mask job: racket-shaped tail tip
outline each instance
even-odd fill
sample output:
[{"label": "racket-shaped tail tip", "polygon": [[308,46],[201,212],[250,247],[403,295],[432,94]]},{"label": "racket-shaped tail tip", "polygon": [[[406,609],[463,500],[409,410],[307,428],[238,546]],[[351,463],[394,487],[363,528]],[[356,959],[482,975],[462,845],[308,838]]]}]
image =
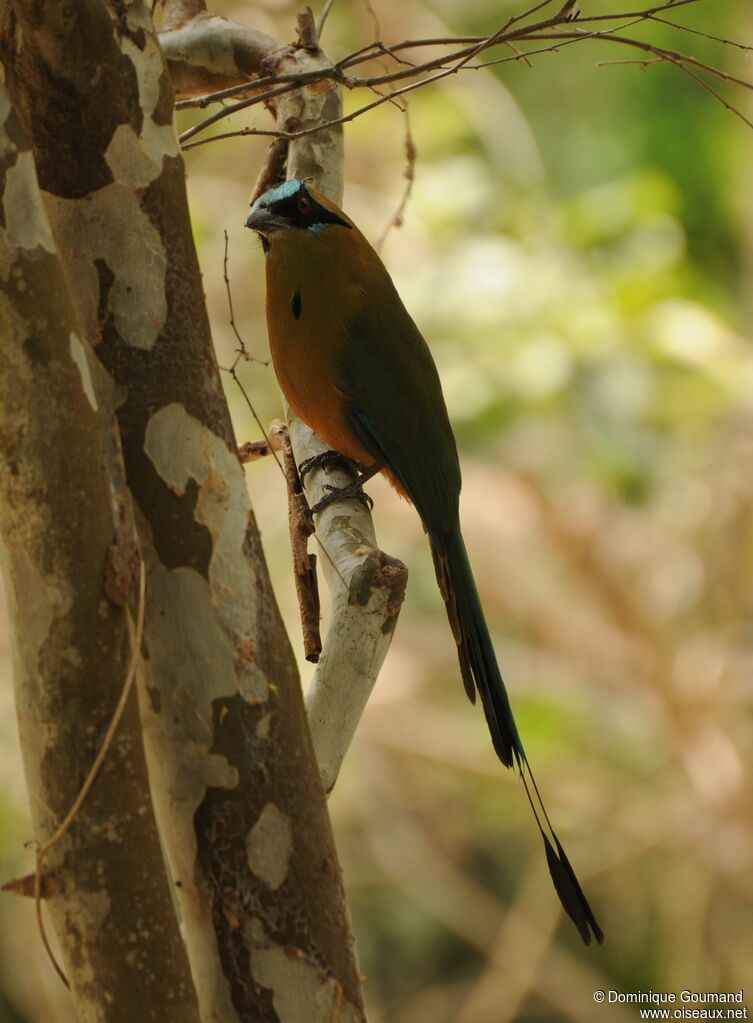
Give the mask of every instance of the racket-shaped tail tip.
[{"label": "racket-shaped tail tip", "polygon": [[577,928],[585,944],[590,945],[592,935],[600,946],[603,942],[604,935],[583,892],[572,867],[561,845],[555,835],[556,850],[546,835],[542,833],[549,870],[556,892],[565,911]]}]

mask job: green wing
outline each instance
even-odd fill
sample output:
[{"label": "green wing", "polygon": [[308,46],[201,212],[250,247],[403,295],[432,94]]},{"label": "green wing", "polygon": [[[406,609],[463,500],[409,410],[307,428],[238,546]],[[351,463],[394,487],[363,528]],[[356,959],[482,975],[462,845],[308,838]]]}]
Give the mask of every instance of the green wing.
[{"label": "green wing", "polygon": [[387,272],[380,263],[376,289],[372,276],[369,289],[360,289],[362,298],[356,314],[347,325],[339,385],[345,401],[345,414],[347,425],[365,448],[395,474],[417,509],[427,530],[434,535],[442,535],[456,524],[461,480],[455,440],[449,420],[438,373],[428,346],[404,306]]}]

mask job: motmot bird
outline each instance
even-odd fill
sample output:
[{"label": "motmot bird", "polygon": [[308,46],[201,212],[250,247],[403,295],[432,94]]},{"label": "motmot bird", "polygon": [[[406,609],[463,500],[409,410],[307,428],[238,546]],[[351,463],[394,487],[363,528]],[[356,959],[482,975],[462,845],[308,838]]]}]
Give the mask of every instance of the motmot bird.
[{"label": "motmot bird", "polygon": [[593,935],[600,943],[604,937],[542,804],[515,722],[462,536],[459,515],[461,476],[457,451],[438,373],[428,346],[405,307],[379,255],[349,217],[305,181],[293,178],[266,191],[255,201],[244,224],[259,233],[266,256],[266,312],[272,358],[279,384],[294,412],[337,452],[363,470],[363,479],[383,471],[398,492],[415,506],[429,539],[436,575],[458,650],[461,673],[467,695],[474,704],[478,691],[495,750],[502,763],[519,771],[544,842],[549,869],[559,898],[587,945]]}]

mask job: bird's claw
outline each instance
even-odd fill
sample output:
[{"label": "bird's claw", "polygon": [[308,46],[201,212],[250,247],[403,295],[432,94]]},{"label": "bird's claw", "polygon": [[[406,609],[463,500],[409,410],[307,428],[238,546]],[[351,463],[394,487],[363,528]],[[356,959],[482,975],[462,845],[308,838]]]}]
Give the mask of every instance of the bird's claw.
[{"label": "bird's claw", "polygon": [[352,483],[343,487],[336,487],[326,483],[323,488],[328,492],[310,508],[312,515],[317,514],[336,501],[348,499],[354,499],[362,501],[370,512],[373,507],[373,500],[363,489],[358,479]]},{"label": "bird's claw", "polygon": [[[312,515],[318,513],[335,501],[346,499],[356,499],[365,504],[369,511],[373,508],[373,501],[363,490],[360,478],[343,487],[337,487],[330,484],[324,484],[325,495],[316,503],[310,509]],[[333,449],[330,449],[308,458],[301,462],[298,468],[299,479],[303,482],[307,474],[316,469],[338,464],[356,472],[362,469],[360,465]]]},{"label": "bird's claw", "polygon": [[311,471],[331,465],[338,464],[352,468],[353,463],[343,455],[333,449],[330,449],[310,457],[303,460],[298,467],[298,473],[301,484]]}]

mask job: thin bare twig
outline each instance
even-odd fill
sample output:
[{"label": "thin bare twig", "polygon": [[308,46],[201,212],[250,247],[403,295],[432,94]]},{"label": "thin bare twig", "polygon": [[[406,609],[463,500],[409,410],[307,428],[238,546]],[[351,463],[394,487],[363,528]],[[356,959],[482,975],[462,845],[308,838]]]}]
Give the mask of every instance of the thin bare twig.
[{"label": "thin bare twig", "polygon": [[[406,58],[402,58],[392,49],[393,48],[382,42],[374,45],[378,45],[378,53],[389,57],[398,64],[410,68],[417,68],[417,63]],[[374,57],[378,56],[374,53]]]},{"label": "thin bare twig", "polygon": [[649,8],[625,12],[582,16],[578,18],[579,23],[584,24],[594,22],[630,19],[646,19],[651,18],[657,13],[668,10],[674,10],[682,7],[701,2],[701,0],[670,0],[666,2],[656,4]]},{"label": "thin bare twig", "polygon": [[[318,69],[314,71],[279,75],[271,74],[211,93],[179,101],[176,105],[176,109],[184,109],[198,107],[205,107],[214,102],[221,102],[236,95],[253,90],[255,94],[259,94],[258,102],[265,102],[270,96],[259,92],[267,86],[280,83],[289,84],[293,89],[309,82],[317,82],[330,77],[340,81],[343,77],[342,72],[337,65],[330,69],[326,68]],[[225,113],[233,113],[236,108],[227,106]]]},{"label": "thin bare twig", "polygon": [[266,104],[273,99],[286,94],[306,84],[312,84],[329,78],[338,79],[343,77],[335,68],[328,68],[297,76],[282,76],[278,78],[270,77],[270,81],[283,82],[279,86],[243,99],[227,106],[207,117],[182,133],[179,137],[181,144],[218,121],[248,107],[262,103]]},{"label": "thin bare twig", "polygon": [[[182,133],[179,139],[182,144],[219,120],[250,106],[263,103],[294,90],[302,85],[331,78],[350,88],[384,85],[443,67],[449,61],[455,61],[456,65],[451,68],[444,68],[444,73],[454,73],[481,50],[507,40],[516,38],[529,31],[542,31],[553,28],[567,19],[561,13],[551,18],[511,33],[502,38],[511,20],[490,37],[482,37],[472,45],[464,47],[452,54],[426,62],[421,65],[405,67],[401,70],[366,79],[348,79],[343,73],[344,62],[314,72],[276,78],[271,77],[271,82],[282,83],[267,91],[238,101],[207,117]],[[376,43],[369,48],[383,52],[384,44]],[[359,62],[373,58],[375,54],[359,57]],[[431,76],[423,80],[428,83],[435,77]]]},{"label": "thin bare twig", "polygon": [[657,58],[643,59],[638,58],[607,61],[601,61],[596,64],[596,68],[602,68],[624,66],[636,66],[643,70],[652,65],[666,63],[662,58],[656,57]]},{"label": "thin bare twig", "polygon": [[228,373],[232,378],[237,386],[262,434],[264,441],[270,452],[274,457],[283,476],[285,475],[283,466],[277,454],[276,448],[269,436],[258,415],[245,389],[238,376],[235,364],[230,367],[220,367],[221,371]]},{"label": "thin bare twig", "polygon": [[[277,454],[275,446],[268,435],[250,399],[237,374],[238,363],[243,359],[250,361],[252,357],[248,355],[244,340],[240,335],[234,322],[233,304],[228,271],[228,233],[224,231],[225,245],[223,265],[223,273],[227,294],[230,322],[240,347],[237,351],[236,358],[229,367],[219,366],[220,370],[229,374],[239,389],[255,421],[261,432],[269,452],[273,455],[283,476],[285,475],[284,469]],[[256,361],[268,366],[270,362],[263,362],[257,359]],[[240,450],[238,456],[242,458]]]},{"label": "thin bare twig", "polygon": [[[378,93],[377,99],[341,117],[307,128],[294,131],[286,131],[278,129],[244,128],[218,134],[181,146],[185,151],[207,143],[224,139],[250,135],[265,136],[292,141],[349,122],[387,102],[394,103],[396,98],[444,78],[459,71],[465,64],[457,63],[448,68],[444,67],[432,75],[387,93]],[[374,84],[392,80],[395,76],[385,75],[367,81],[371,90],[377,92]],[[462,51],[466,57],[479,52],[479,47],[473,47]],[[515,58],[506,57],[498,62],[521,59],[516,54]],[[190,137],[188,133],[184,133],[180,140]],[[563,44],[573,41],[563,37]],[[552,38],[542,35],[537,38]],[[554,49],[554,45],[545,49]],[[480,67],[483,65],[474,65],[471,67]],[[430,62],[434,67],[437,62]],[[196,133],[191,129],[191,135]]]},{"label": "thin bare twig", "polygon": [[753,120],[749,119],[739,108],[728,102],[723,95],[689,67],[683,64],[677,64],[680,70],[696,82],[725,108],[742,121],[749,127],[753,128]]},{"label": "thin bare twig", "polygon": [[[656,20],[660,12],[699,2],[699,0],[678,0],[623,13],[587,16],[579,19],[579,25],[613,23],[610,29],[572,29],[567,27],[572,21],[574,4],[568,0],[553,17],[531,24],[520,24],[552,1],[545,0],[510,18],[492,36],[451,39],[408,40],[388,46],[379,41],[370,44],[331,67],[309,74],[266,79],[273,87],[212,115],[183,133],[180,140],[184,143],[228,114],[277,97],[316,80],[336,79],[349,88],[367,87],[375,91],[375,87],[422,75],[420,79],[384,95],[339,119],[298,131],[246,127],[230,132],[223,132],[184,146],[186,150],[207,142],[247,135],[260,135],[289,141],[350,121],[399,96],[467,68],[476,69],[515,60],[527,61],[530,56],[587,39],[612,41],[639,48],[683,70],[687,65],[721,80],[748,89],[753,88],[753,84],[694,57],[619,34],[628,28],[645,21]],[[345,68],[387,54],[403,65],[397,70],[369,77],[349,78],[343,74]],[[419,64],[406,63],[397,56],[398,50],[426,45],[455,45],[469,43],[450,53]],[[513,47],[515,55],[481,63],[471,63],[481,52],[499,45]],[[512,41],[552,41],[552,46],[522,52]],[[707,91],[732,112],[747,122],[747,117],[709,85]],[[689,76],[700,84],[704,81],[693,74]]]},{"label": "thin bare twig", "polygon": [[[433,46],[455,46],[462,45],[473,46],[492,38],[491,36],[460,36],[456,37],[430,37],[418,39],[408,39],[390,45],[389,52],[394,55],[397,51]],[[624,21],[628,19],[642,20],[651,18],[659,12],[701,2],[701,0],[678,0],[674,3],[665,2],[641,10],[578,18],[580,25],[593,21]],[[343,71],[350,67],[367,61],[378,55],[383,43],[373,42],[337,62],[335,66]],[[531,26],[525,26],[509,36],[500,36],[500,43],[506,43],[509,38],[524,39],[529,32],[538,30],[544,22]],[[539,5],[512,19],[515,23],[541,7]],[[441,58],[446,61],[464,55],[465,51],[459,51]],[[427,65],[417,65],[418,70],[424,69]],[[360,84],[360,80],[355,79],[353,83]]]},{"label": "thin bare twig", "polygon": [[363,0],[365,9],[372,21],[375,39],[379,40],[381,37],[381,24],[378,16],[372,5],[371,0]]},{"label": "thin bare twig", "polygon": [[233,304],[229,278],[228,273],[228,260],[229,238],[226,228],[224,231],[224,246],[223,273],[227,296],[229,311],[229,322],[240,347],[236,351],[236,357],[232,365],[233,370],[241,360],[259,363],[264,366],[269,366],[269,360],[263,360],[249,353],[246,348],[245,343],[238,330],[235,322]]},{"label": "thin bare twig", "polygon": [[[295,131],[285,131],[278,129],[267,129],[247,128],[217,134],[182,146],[185,151],[207,143],[224,139],[249,135],[256,135],[287,139],[291,141],[349,122],[387,102],[394,103],[396,98],[444,78],[460,69],[460,65],[453,65],[425,78],[385,94],[379,95],[377,99],[341,117],[308,128]],[[371,84],[370,88],[375,91],[375,87]],[[182,141],[186,133],[180,137]]]},{"label": "thin bare twig", "polygon": [[[239,106],[228,107],[217,119],[259,102],[264,102],[304,84],[331,78],[350,88],[384,84],[411,75],[441,68],[448,62],[464,58],[482,43],[487,48],[492,45],[509,45],[511,40],[525,40],[530,32],[560,24],[569,19],[561,12],[546,21],[522,27],[512,32],[505,31],[547,4],[542,3],[508,20],[503,27],[491,36],[432,37],[419,39],[406,39],[388,46],[383,41],[375,40],[336,62],[332,68],[325,68],[312,72],[288,75],[270,75],[206,95],[178,102],[177,108],[202,107],[254,89],[255,94]],[[347,68],[367,62],[386,53],[410,70],[365,78],[349,78],[344,73]],[[593,21],[624,21],[628,19],[647,20],[659,12],[701,1],[697,0],[677,0],[676,3],[664,3],[636,11],[580,18],[581,24]],[[421,64],[401,60],[396,53],[406,49],[426,48],[430,46],[462,46],[462,49]],[[274,92],[262,93],[258,91],[269,85],[288,88],[275,88]],[[201,123],[206,127],[215,122],[209,120]]]},{"label": "thin bare twig", "polygon": [[334,4],[335,0],[327,0],[327,1],[317,24],[317,34],[320,40],[326,22]]},{"label": "thin bare twig", "polygon": [[612,42],[642,50],[662,58],[668,63],[678,65],[689,65],[722,81],[742,87],[748,90],[753,90],[753,83],[724,71],[693,56],[620,34],[615,31],[584,32],[579,30],[566,30],[555,33],[538,33],[529,37],[533,40],[557,39],[577,41],[588,38],[592,40]]},{"label": "thin bare twig", "polygon": [[389,233],[392,229],[402,226],[406,207],[410,199],[415,182],[416,162],[417,151],[411,130],[409,110],[406,104],[403,111],[405,122],[405,134],[404,145],[406,162],[404,172],[405,184],[401,198],[397,208],[385,227],[375,246],[376,250],[380,252]]},{"label": "thin bare twig", "polygon": [[699,30],[687,25],[675,22],[665,18],[654,15],[652,15],[651,20],[699,37],[748,52],[753,52],[753,46],[742,43]]}]

